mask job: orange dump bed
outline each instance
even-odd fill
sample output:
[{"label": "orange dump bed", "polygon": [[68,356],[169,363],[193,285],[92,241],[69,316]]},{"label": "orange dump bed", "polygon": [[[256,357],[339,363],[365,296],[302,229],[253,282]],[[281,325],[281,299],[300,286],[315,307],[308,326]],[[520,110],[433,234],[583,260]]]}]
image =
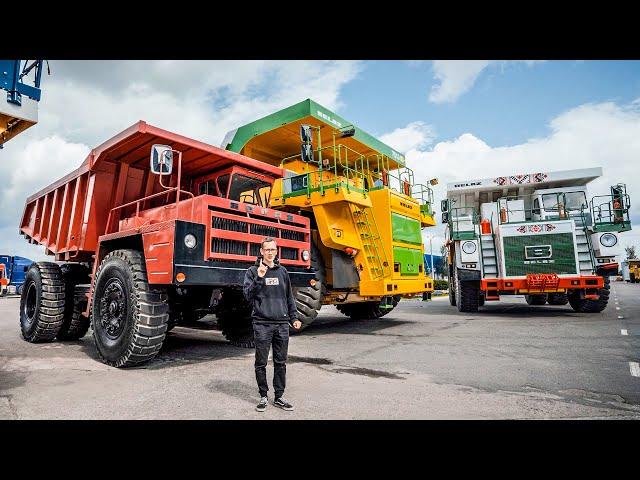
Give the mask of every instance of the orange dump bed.
[{"label": "orange dump bed", "polygon": [[[43,245],[47,254],[55,255],[57,260],[89,261],[96,251],[99,237],[104,234],[108,216],[113,208],[162,191],[157,177],[149,171],[149,157],[152,144],[165,144],[182,153],[182,190],[189,190],[191,180],[216,169],[239,165],[261,173],[266,173],[274,177],[281,177],[284,172],[280,168],[161,129],[140,121],[91,151],[79,168],[35,194],[27,198],[19,230],[31,243]],[[169,200],[162,195],[149,202],[142,208],[154,208]],[[169,179],[164,177],[164,185],[177,186],[177,168],[174,173]],[[117,213],[125,218],[129,212],[126,208]]]}]

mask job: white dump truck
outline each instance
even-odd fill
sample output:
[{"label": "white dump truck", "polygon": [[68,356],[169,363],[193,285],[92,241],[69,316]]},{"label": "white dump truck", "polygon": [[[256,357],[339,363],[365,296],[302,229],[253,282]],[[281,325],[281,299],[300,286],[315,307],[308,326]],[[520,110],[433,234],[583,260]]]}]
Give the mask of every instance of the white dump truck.
[{"label": "white dump truck", "polygon": [[450,303],[462,312],[474,312],[487,301],[498,301],[502,295],[524,295],[528,305],[570,305],[577,312],[601,312],[607,306],[609,295],[609,276],[618,273],[618,257],[623,253],[618,234],[631,229],[629,214],[630,201],[624,183],[612,186],[608,195],[599,195],[587,200],[587,184],[603,175],[601,167],[573,170],[522,174],[449,183],[447,187],[447,199],[442,201],[442,220],[446,225],[446,242],[448,253]]}]

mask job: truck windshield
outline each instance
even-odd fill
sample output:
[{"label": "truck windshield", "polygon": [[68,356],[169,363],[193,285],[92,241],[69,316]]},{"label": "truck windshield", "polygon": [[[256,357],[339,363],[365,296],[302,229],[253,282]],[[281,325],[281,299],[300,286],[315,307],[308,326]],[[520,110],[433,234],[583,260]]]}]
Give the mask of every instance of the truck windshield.
[{"label": "truck windshield", "polygon": [[[565,210],[580,210],[583,205],[586,209],[587,203],[585,193],[581,191],[576,192],[568,192],[563,195],[566,200]],[[561,202],[563,198],[562,194],[544,194],[542,197],[544,209],[547,211],[558,211],[558,202]]]},{"label": "truck windshield", "polygon": [[267,206],[271,184],[262,180],[235,173],[232,178],[231,186],[228,199],[256,205]]}]

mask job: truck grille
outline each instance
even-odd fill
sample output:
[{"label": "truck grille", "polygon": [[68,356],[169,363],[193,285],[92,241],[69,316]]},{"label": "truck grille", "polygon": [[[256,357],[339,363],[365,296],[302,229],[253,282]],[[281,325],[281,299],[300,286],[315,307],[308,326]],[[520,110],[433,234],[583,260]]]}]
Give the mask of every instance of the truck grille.
[{"label": "truck grille", "polygon": [[282,259],[293,260],[297,260],[298,258],[298,253],[297,249],[286,247],[282,247],[280,248],[281,252],[280,256]]},{"label": "truck grille", "polygon": [[247,232],[247,223],[242,221],[227,219],[225,218],[213,217],[212,227],[216,229],[239,232]]},{"label": "truck grille", "polygon": [[267,237],[273,237],[278,238],[278,229],[274,227],[257,224],[250,224],[250,233]]},{"label": "truck grille", "polygon": [[211,249],[213,253],[217,253],[239,255],[247,255],[247,242],[242,241],[225,239],[213,238],[211,242]]},{"label": "truck grille", "polygon": [[305,239],[305,234],[302,232],[293,231],[287,230],[281,230],[281,238],[298,241],[304,241]]},{"label": "truck grille", "polygon": [[[562,233],[539,235],[525,235],[509,237],[503,237],[504,252],[506,276],[523,276],[529,274],[542,273],[573,274],[577,273],[574,242],[572,233]],[[547,246],[551,246],[551,258],[535,258],[534,253],[536,249],[529,248],[529,258],[526,257],[526,247],[537,247],[544,253],[548,248]]]},{"label": "truck grille", "polygon": [[250,243],[250,256],[254,256],[256,257],[260,255],[260,251],[261,245],[259,244]]},{"label": "truck grille", "polygon": [[253,262],[260,253],[261,241],[266,237],[273,237],[278,243],[280,260],[289,265],[309,266],[309,261],[302,260],[300,251],[309,249],[309,224],[307,219],[300,219],[289,213],[256,208],[251,208],[243,204],[215,198],[216,205],[208,205],[211,217],[210,222],[211,230],[209,240],[211,249],[208,253],[209,259],[248,262]]}]

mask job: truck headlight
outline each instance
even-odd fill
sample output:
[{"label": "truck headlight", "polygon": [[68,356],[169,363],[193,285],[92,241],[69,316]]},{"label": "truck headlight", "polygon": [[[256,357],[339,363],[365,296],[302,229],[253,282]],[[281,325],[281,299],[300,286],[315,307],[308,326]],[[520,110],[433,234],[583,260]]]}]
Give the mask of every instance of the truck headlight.
[{"label": "truck headlight", "polygon": [[468,254],[472,254],[475,252],[477,248],[475,242],[471,241],[467,241],[462,243],[462,249],[464,253]]},{"label": "truck headlight", "polygon": [[197,241],[196,237],[192,234],[186,234],[184,238],[184,242],[186,246],[190,249],[194,249],[197,245]]},{"label": "truck headlight", "polygon": [[611,233],[606,233],[600,236],[600,242],[604,247],[612,247],[616,245],[617,243],[617,236]]},{"label": "truck headlight", "polygon": [[303,250],[301,255],[302,255],[303,262],[304,261],[308,261],[310,257],[309,251],[305,250]]}]

